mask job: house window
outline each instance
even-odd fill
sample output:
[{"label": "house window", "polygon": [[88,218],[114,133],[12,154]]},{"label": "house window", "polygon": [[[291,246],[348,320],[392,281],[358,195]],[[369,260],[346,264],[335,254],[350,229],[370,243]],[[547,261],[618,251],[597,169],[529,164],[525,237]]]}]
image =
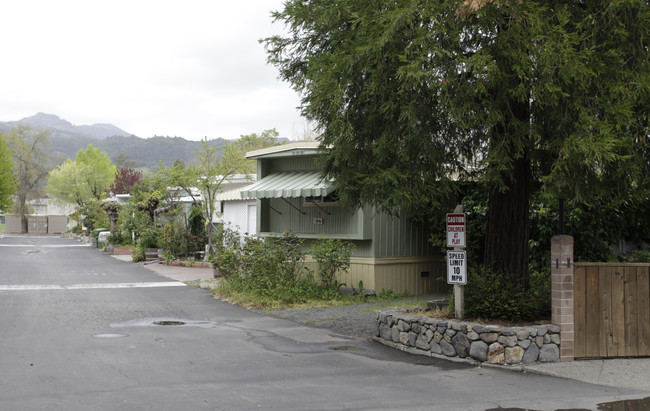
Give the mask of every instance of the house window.
[{"label": "house window", "polygon": [[318,206],[340,206],[337,190],[325,196],[311,196],[303,198],[303,207]]}]

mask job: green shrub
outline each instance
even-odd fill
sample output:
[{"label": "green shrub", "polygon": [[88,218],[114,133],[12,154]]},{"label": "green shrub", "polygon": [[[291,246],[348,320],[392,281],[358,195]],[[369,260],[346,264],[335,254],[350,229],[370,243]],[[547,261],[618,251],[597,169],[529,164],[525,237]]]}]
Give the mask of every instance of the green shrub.
[{"label": "green shrub", "polygon": [[635,250],[626,253],[618,257],[619,261],[633,263],[650,263],[650,251],[639,250]]},{"label": "green shrub", "polygon": [[[369,297],[362,294],[350,296],[340,294],[336,278],[328,283],[316,281],[312,272],[305,267],[302,241],[291,232],[275,237],[245,237],[241,242],[238,234],[229,228],[221,226],[217,229],[214,252],[209,259],[214,267],[220,269],[224,277],[215,293],[221,297],[233,300],[242,305],[270,308],[281,308],[297,304],[331,302],[349,303],[364,301],[368,298],[393,299],[400,295],[390,291],[382,291],[378,297]],[[324,241],[320,244],[323,249],[329,250],[326,263],[334,261],[330,266],[339,269],[348,269],[352,245],[338,241]],[[363,289],[363,284],[359,283],[359,290]]]},{"label": "green shrub", "polygon": [[302,274],[306,271],[305,262],[305,253],[303,250],[303,241],[297,237],[291,232],[285,232],[281,237],[271,237],[266,239],[272,249],[277,253],[279,274],[281,280],[286,283],[296,285]]},{"label": "green shrub", "polygon": [[314,243],[311,250],[311,253],[318,263],[318,272],[321,282],[325,287],[338,289],[338,280],[341,272],[345,272],[350,266],[350,259],[355,245],[341,240],[328,238],[323,238]]},{"label": "green shrub", "polygon": [[208,258],[213,267],[219,270],[223,276],[228,278],[239,274],[242,257],[241,259],[242,249],[238,233],[227,225],[219,225],[214,235],[213,248],[212,253]]},{"label": "green shrub", "polygon": [[162,236],[162,230],[157,227],[151,227],[142,231],[139,237],[139,243],[145,248],[161,248],[162,242],[161,240]]},{"label": "green shrub", "polygon": [[[319,299],[332,299],[341,298],[338,289],[332,286],[333,282],[319,284],[305,265],[305,254],[303,250],[303,241],[290,232],[276,237],[245,237],[241,242],[237,233],[228,227],[221,226],[217,229],[214,252],[210,258],[211,263],[222,272],[224,279],[221,283],[219,291],[221,295],[259,306],[284,306]],[[350,245],[336,243],[337,247],[331,247],[331,252],[344,262],[335,265],[336,269],[347,268],[349,264]]]},{"label": "green shrub", "polygon": [[112,235],[109,235],[107,239],[108,244],[112,244],[120,246],[121,245],[129,245],[131,244],[131,240],[128,234],[118,229],[115,229]]},{"label": "green shrub", "polygon": [[165,261],[166,265],[170,265],[170,264],[175,258],[174,254],[168,249],[165,249],[163,252],[163,258]]},{"label": "green shrub", "polygon": [[[650,201],[647,196],[637,197],[630,192],[628,197],[616,199],[609,196],[595,196],[584,204],[567,202],[565,206],[565,233],[574,237],[574,261],[627,261],[627,254],[618,255],[615,251],[620,242],[630,241],[639,247],[650,239],[650,215],[647,211]],[[552,236],[560,233],[559,224],[558,201],[539,192],[531,197],[530,220],[530,251],[531,271],[538,271],[548,265]],[[635,261],[637,256],[631,256]]]},{"label": "green shrub", "polygon": [[468,317],[494,319],[519,320],[535,320],[538,315],[538,308],[535,300],[531,295],[530,291],[525,290],[521,284],[515,279],[493,272],[482,267],[470,269],[468,276],[468,282],[465,288],[465,313]]},{"label": "green shrub", "polygon": [[190,208],[190,212],[188,218],[188,224],[189,234],[197,237],[203,239],[206,244],[207,242],[206,227],[205,223],[205,219],[202,212],[200,202],[199,204],[193,203]]},{"label": "green shrub", "polygon": [[[204,232],[197,231],[198,235],[193,234],[191,230],[182,220],[176,217],[167,222],[162,229],[162,240],[158,246],[168,249],[176,256],[188,256],[197,251],[202,250],[207,242],[207,237]],[[194,215],[192,222],[196,225],[198,219]]]},{"label": "green shrub", "polygon": [[168,250],[175,255],[181,255],[187,252],[187,248],[183,246],[187,243],[186,237],[188,233],[181,225],[178,221],[174,220],[172,222],[168,223],[163,226],[163,248]]},{"label": "green shrub", "polygon": [[238,276],[242,282],[241,286],[264,299],[273,299],[285,303],[294,303],[304,298],[306,294],[313,295],[316,284],[304,266],[304,253],[302,249],[302,241],[290,233],[286,233],[282,236],[265,238],[257,237],[247,237],[241,250]]},{"label": "green shrub", "polygon": [[547,318],[551,316],[552,294],[551,273],[551,269],[550,265],[548,265],[539,271],[532,271],[530,275],[530,288],[528,292],[532,303],[535,309],[535,314],[537,318]]},{"label": "green shrub", "polygon": [[141,244],[136,244],[132,251],[132,262],[137,262],[144,261],[146,260],[145,247]]}]

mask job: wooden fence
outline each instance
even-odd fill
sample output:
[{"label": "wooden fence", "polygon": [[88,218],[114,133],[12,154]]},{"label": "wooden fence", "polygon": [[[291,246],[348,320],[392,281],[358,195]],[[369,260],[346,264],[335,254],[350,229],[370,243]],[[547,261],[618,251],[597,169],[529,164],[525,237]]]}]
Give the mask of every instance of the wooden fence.
[{"label": "wooden fence", "polygon": [[602,358],[650,356],[650,264],[592,263],[574,263],[574,358]]}]

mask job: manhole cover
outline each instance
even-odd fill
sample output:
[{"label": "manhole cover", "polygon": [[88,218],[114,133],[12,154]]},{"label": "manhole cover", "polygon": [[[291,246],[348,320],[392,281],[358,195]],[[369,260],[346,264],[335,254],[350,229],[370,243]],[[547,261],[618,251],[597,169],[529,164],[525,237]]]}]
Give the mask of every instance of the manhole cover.
[{"label": "manhole cover", "polygon": [[109,324],[111,328],[128,327],[139,327],[162,326],[175,326],[194,327],[209,328],[220,327],[220,325],[216,323],[207,321],[199,321],[174,317],[155,317],[153,318],[143,318],[125,321],[118,323],[113,323]]},{"label": "manhole cover", "polygon": [[125,334],[111,333],[105,333],[103,334],[93,334],[92,337],[99,338],[117,338],[125,337],[129,336]]},{"label": "manhole cover", "polygon": [[181,321],[157,321],[153,322],[154,325],[165,326],[176,326],[185,325],[185,322]]}]

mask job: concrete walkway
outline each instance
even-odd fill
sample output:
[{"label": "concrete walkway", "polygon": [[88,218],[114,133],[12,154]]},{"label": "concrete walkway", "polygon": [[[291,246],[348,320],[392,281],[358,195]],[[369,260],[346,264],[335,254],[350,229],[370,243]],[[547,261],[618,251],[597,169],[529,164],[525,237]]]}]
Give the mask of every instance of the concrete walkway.
[{"label": "concrete walkway", "polygon": [[534,364],[521,367],[525,372],[534,373],[577,380],[590,383],[647,391],[650,397],[650,358],[616,358],[618,359],[588,360],[578,360],[571,362],[545,363]]},{"label": "concrete walkway", "polygon": [[[142,263],[141,261],[140,265],[162,276],[182,282],[190,282],[197,283],[201,288],[212,289],[217,286],[219,280],[214,278],[213,272],[212,268],[189,267],[179,266],[170,266],[156,262],[152,262]],[[123,261],[131,262],[131,255],[112,255],[112,257]]]},{"label": "concrete walkway", "polygon": [[[650,358],[638,358],[630,359],[624,358],[622,359],[588,360],[580,360],[571,362],[543,363],[521,366],[497,367],[563,378],[578,380],[584,382],[646,391],[650,394]],[[213,278],[213,270],[209,268],[203,268],[172,266],[156,263],[143,265],[144,267],[157,273],[162,276],[183,282],[197,282],[200,287],[209,289],[217,286],[218,280]],[[131,261],[131,256],[112,256],[124,261]]]}]

